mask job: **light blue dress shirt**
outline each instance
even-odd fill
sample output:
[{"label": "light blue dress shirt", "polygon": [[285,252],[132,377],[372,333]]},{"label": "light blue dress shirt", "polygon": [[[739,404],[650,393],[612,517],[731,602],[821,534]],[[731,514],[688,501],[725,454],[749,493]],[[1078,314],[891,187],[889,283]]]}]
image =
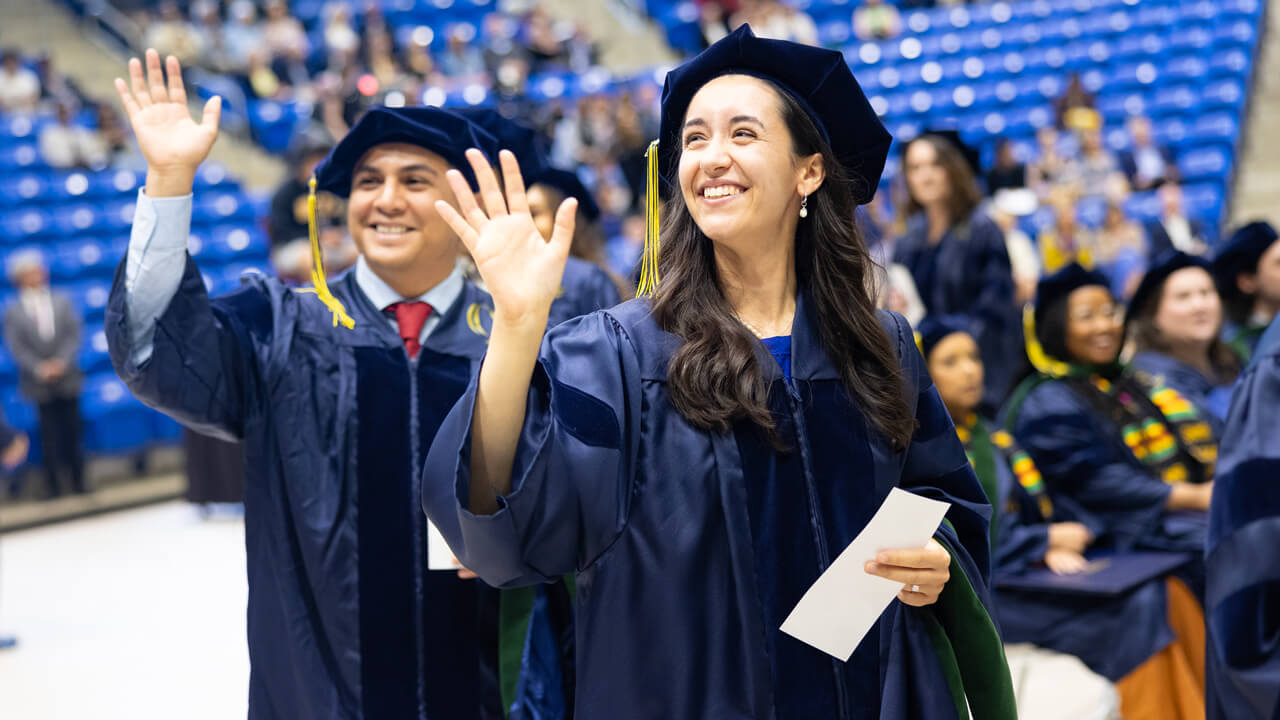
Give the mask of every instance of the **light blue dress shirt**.
[{"label": "light blue dress shirt", "polygon": [[[134,343],[134,363],[139,365],[152,355],[155,326],[179,287],[184,272],[192,212],[193,195],[152,199],[139,189],[127,255],[125,279],[126,301]],[[457,265],[445,279],[422,295],[409,299],[427,302],[434,309],[419,334],[423,343],[438,324],[440,314],[451,306],[461,294],[465,281],[461,269]],[[361,255],[355,268],[357,286],[380,311],[404,299],[372,270]],[[390,328],[398,328],[395,319],[388,317]]]}]

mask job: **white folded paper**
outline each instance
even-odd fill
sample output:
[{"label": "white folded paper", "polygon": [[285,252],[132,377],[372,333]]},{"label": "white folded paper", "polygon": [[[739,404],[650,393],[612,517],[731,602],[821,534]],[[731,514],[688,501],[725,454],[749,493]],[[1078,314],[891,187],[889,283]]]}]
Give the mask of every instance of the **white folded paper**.
[{"label": "white folded paper", "polygon": [[462,567],[458,562],[455,555],[448,545],[439,529],[428,519],[427,524],[427,540],[428,570],[456,570]]},{"label": "white folded paper", "polygon": [[950,504],[927,498],[894,488],[868,524],[806,592],[780,627],[782,631],[843,661],[847,661],[862,639],[903,587],[901,583],[868,574],[863,567],[881,551],[925,547],[941,523]]}]

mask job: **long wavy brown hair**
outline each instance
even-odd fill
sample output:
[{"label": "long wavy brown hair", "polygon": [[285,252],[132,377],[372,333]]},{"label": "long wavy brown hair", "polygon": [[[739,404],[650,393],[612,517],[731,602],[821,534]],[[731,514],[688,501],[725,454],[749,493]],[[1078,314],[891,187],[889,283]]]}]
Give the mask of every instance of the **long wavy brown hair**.
[{"label": "long wavy brown hair", "polygon": [[[1157,328],[1155,319],[1163,299],[1164,288],[1167,282],[1167,277],[1151,294],[1150,298],[1139,307],[1131,308],[1126,324],[1126,334],[1133,341],[1137,351],[1150,351],[1165,354],[1171,353],[1171,346],[1164,334]],[[1215,336],[1208,349],[1208,359],[1218,382],[1232,382],[1239,374],[1242,369],[1239,357],[1227,344]]]},{"label": "long wavy brown hair", "polygon": [[[793,157],[800,158],[821,153],[826,173],[822,186],[808,197],[808,217],[800,223],[795,236],[795,261],[799,292],[804,293],[818,328],[819,343],[838,369],[848,398],[861,409],[871,429],[883,435],[895,451],[905,449],[916,427],[895,345],[878,321],[870,285],[875,265],[854,222],[855,213],[854,188],[865,180],[847,175],[811,119],[789,95],[770,83],[781,104],[782,116],[792,139]],[[697,227],[678,188],[664,205],[659,285],[653,300],[654,319],[661,328],[685,340],[668,363],[668,386],[673,405],[693,426],[722,433],[739,419],[748,419],[776,441],[775,424],[767,402],[768,390],[757,356],[758,340],[737,320],[726,298],[717,272],[712,241]]]}]

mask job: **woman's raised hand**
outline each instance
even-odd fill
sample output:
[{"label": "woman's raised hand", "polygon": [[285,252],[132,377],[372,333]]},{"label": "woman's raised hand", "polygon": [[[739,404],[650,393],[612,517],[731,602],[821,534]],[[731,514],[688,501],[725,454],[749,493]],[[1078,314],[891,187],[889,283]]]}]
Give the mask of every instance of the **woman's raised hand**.
[{"label": "woman's raised hand", "polygon": [[153,48],[145,52],[146,66],[146,79],[143,73],[143,63],[136,58],[129,60],[129,82],[116,77],[115,86],[148,166],[147,192],[152,196],[158,185],[164,185],[162,194],[184,194],[190,191],[190,185],[200,164],[208,155],[217,137],[221,106],[220,98],[214,97],[205,104],[200,122],[195,122],[189,110],[179,61],[173,56],[167,58],[167,85],[158,54]]},{"label": "woman's raised hand", "polygon": [[436,210],[459,236],[472,257],[493,298],[495,323],[537,326],[540,332],[546,321],[552,302],[560,291],[562,275],[573,237],[577,204],[575,199],[566,199],[557,210],[551,239],[545,238],[538,232],[530,212],[522,176],[515,155],[505,149],[499,153],[505,191],[500,188],[494,171],[479,150],[469,149],[466,155],[478,181],[482,210],[463,176],[458,170],[449,170],[447,179],[458,201],[458,210],[444,201],[436,201]]}]

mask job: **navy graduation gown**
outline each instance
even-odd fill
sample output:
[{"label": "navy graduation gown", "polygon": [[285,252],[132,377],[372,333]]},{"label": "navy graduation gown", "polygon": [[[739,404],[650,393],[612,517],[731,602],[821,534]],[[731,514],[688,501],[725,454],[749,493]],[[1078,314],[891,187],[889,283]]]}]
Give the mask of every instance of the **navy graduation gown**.
[{"label": "navy graduation gown", "polygon": [[1198,413],[1213,430],[1215,437],[1221,438],[1234,383],[1217,384],[1198,370],[1168,355],[1152,351],[1143,351],[1135,355],[1132,361],[1133,367],[1161,380],[1162,384],[1175,389],[1194,405]]},{"label": "navy graduation gown", "polygon": [[592,263],[578,258],[570,257],[567,261],[561,283],[562,292],[553,302],[549,313],[548,328],[553,327],[569,319],[592,313],[598,310],[613,307],[622,301],[615,285],[609,275],[603,270]]},{"label": "navy graduation gown", "polygon": [[251,663],[249,717],[257,720],[424,718],[490,718],[502,716],[489,648],[496,650],[496,591],[452,573],[426,571],[426,527],[418,507],[416,471],[441,420],[461,394],[484,349],[489,299],[468,283],[453,307],[441,309],[441,322],[427,339],[416,362],[410,360],[397,333],[357,286],[352,272],[331,287],[357,323],[353,330],[334,326],[330,312],[313,295],[288,289],[273,279],[253,276],[234,293],[210,300],[194,262],[188,258],[180,288],[156,326],[152,357],[135,366],[121,262],[110,297],[105,324],[115,370],[140,400],[200,432],[246,443],[245,529],[249,586],[248,640]]},{"label": "navy graduation gown", "polygon": [[1240,378],[1222,442],[1211,508],[1207,548],[1208,720],[1272,720],[1280,717],[1280,500],[1280,321],[1275,321],[1263,337],[1251,363]]},{"label": "navy graduation gown", "polygon": [[[666,388],[666,363],[679,340],[657,328],[643,299],[562,324],[546,336],[530,387],[528,409],[513,468],[513,490],[493,516],[475,516],[466,510],[475,380],[438,433],[423,473],[423,505],[465,563],[495,585],[518,587],[577,571],[577,711],[585,718],[773,718],[811,698],[825,718],[953,718],[960,712],[929,638],[945,603],[919,610],[893,602],[846,666],[778,632],[779,616],[861,529],[894,486],[953,503],[938,536],[955,558],[948,592],[969,588],[987,604],[987,504],[903,319],[884,313],[881,320],[898,347],[920,425],[907,452],[893,454],[844,395],[838,374],[819,346],[802,295],[794,321],[791,382],[761,346],[759,350],[771,387],[770,402],[796,452],[776,454],[752,428],[717,434],[694,429],[672,408]],[[787,514],[752,518],[748,496],[770,472]],[[997,649],[989,661],[960,664],[963,673],[998,667],[1004,674],[985,683],[994,697],[1010,687],[995,631],[984,609],[981,616]],[[753,537],[769,529],[796,554],[761,557]],[[798,657],[814,672],[796,677],[784,663]]]},{"label": "navy graduation gown", "polygon": [[[1168,512],[1165,507],[1171,486],[1155,476],[1125,446],[1119,430],[1109,419],[1098,415],[1068,384],[1056,379],[1046,379],[1030,390],[1010,424],[1011,431],[1041,471],[1054,503],[1074,503],[1098,523],[1096,548],[1103,549],[1199,553],[1203,546],[1208,515],[1200,512]],[[1198,596],[1203,595],[1203,565],[1195,561],[1179,572]]]},{"label": "navy graduation gown", "polygon": [[[1115,682],[1175,640],[1168,623],[1163,580],[1148,583],[1122,596],[1096,598],[1001,589],[995,590],[997,614],[1005,643],[1027,643],[1077,657],[1093,671]],[[997,497],[993,499],[998,527],[993,555],[993,574],[997,581],[1003,576],[1013,576],[1042,563],[1048,548],[1048,525],[1034,499],[1017,480],[1004,455],[994,448]],[[1068,503],[1056,507],[1052,522],[1082,522],[1096,533],[1100,530],[1097,521]]]},{"label": "navy graduation gown", "polygon": [[949,229],[937,244],[929,244],[928,221],[922,212],[908,220],[906,232],[895,246],[894,261],[906,267],[911,273],[928,314],[956,314],[970,318],[969,332],[977,340],[985,369],[984,406],[994,410],[1002,404],[1022,366],[1021,337],[1012,272],[1003,233],[998,226],[979,209],[974,211],[966,221]]}]

